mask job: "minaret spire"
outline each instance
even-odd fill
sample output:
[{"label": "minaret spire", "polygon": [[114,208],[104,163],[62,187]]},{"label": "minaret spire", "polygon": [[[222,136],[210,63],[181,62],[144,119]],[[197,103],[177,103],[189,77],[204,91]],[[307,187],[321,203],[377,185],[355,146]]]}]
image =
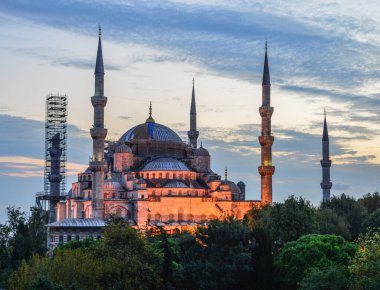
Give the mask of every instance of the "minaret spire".
[{"label": "minaret spire", "polygon": [[196,111],[195,92],[194,83],[194,79],[193,77],[192,96],[191,100],[190,119],[190,129],[188,132],[189,142],[189,146],[190,144],[193,149],[197,148],[197,140],[199,135],[199,131],[197,131]]},{"label": "minaret spire", "polygon": [[274,109],[270,104],[270,96],[271,98],[270,89],[271,85],[270,80],[269,66],[267,50],[267,42],[265,42],[265,53],[263,74],[262,85],[262,105],[259,109],[260,117],[261,115],[262,123],[261,136],[259,136],[259,140],[261,147],[261,166],[259,166],[258,170],[261,177],[261,202],[264,204],[272,204],[272,176],[275,172],[275,168],[272,164],[272,145],[274,141],[274,138],[271,133],[271,117],[273,113]]},{"label": "minaret spire", "polygon": [[330,199],[330,191],[332,187],[332,183],[330,179],[330,168],[332,163],[329,157],[329,138],[327,125],[326,116],[326,109],[324,113],[323,137],[322,138],[322,151],[323,159],[319,162],[321,162],[322,170],[322,181],[320,184],[322,189],[323,195],[323,201],[329,201]]},{"label": "minaret spire", "polygon": [[155,121],[152,116],[152,103],[150,100],[149,112],[149,116],[146,121],[146,123],[155,123]]},{"label": "minaret spire", "polygon": [[93,140],[93,154],[90,163],[90,167],[93,173],[92,190],[92,217],[101,219],[104,218],[104,183],[106,164],[104,157],[104,141],[107,135],[107,130],[104,125],[104,108],[107,102],[107,97],[104,96],[104,70],[101,39],[101,29],[99,25],[99,33],[98,46],[95,69],[95,93],[91,100],[92,105],[94,108],[94,117],[93,128],[90,129],[90,133]]}]

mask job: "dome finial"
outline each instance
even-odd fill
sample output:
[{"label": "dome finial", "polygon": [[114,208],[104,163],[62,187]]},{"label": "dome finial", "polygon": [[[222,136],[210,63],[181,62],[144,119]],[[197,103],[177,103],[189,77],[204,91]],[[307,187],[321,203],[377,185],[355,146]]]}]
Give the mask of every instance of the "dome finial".
[{"label": "dome finial", "polygon": [[228,174],[227,165],[225,168],[225,180],[227,181]]},{"label": "dome finial", "polygon": [[150,100],[149,112],[149,116],[147,120],[146,119],[146,123],[155,123],[155,121],[152,116],[152,103]]}]

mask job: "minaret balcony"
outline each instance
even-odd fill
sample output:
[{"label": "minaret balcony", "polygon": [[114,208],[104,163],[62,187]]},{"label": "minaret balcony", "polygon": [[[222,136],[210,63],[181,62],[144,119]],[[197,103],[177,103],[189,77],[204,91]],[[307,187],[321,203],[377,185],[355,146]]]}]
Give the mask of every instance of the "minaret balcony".
[{"label": "minaret balcony", "polygon": [[91,137],[94,139],[100,139],[104,140],[106,138],[107,134],[107,132],[108,132],[106,128],[91,128],[90,131]]},{"label": "minaret balcony", "polygon": [[189,132],[188,130],[188,135],[189,139],[197,139],[199,135],[199,131],[190,130]]},{"label": "minaret balcony", "polygon": [[104,160],[99,160],[101,161],[95,160],[93,160],[89,162],[89,166],[92,172],[93,170],[93,172],[100,171],[105,171],[106,167],[106,161]]},{"label": "minaret balcony", "polygon": [[324,167],[331,167],[332,161],[330,160],[320,160],[321,166]]},{"label": "minaret balcony", "polygon": [[332,182],[321,182],[320,184],[322,189],[331,189],[332,187]]},{"label": "minaret balcony", "polygon": [[258,139],[261,146],[270,146],[272,145],[274,141],[274,137],[272,136],[259,136]]},{"label": "minaret balcony", "polygon": [[273,107],[267,106],[263,106],[259,108],[259,112],[261,117],[268,117],[270,118],[272,116],[274,109]]},{"label": "minaret balcony", "polygon": [[105,106],[107,103],[107,97],[103,96],[95,96],[91,97],[91,102],[94,107],[100,106],[105,107]]},{"label": "minaret balcony", "polygon": [[258,169],[260,175],[263,176],[273,175],[275,171],[275,167],[273,166],[259,166]]}]

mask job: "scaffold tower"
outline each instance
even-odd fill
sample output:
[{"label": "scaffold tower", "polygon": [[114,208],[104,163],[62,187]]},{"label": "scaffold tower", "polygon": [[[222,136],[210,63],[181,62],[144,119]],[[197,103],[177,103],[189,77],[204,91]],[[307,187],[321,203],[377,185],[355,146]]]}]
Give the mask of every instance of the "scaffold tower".
[{"label": "scaffold tower", "polygon": [[[53,94],[49,94],[46,98],[46,112],[45,135],[45,158],[44,181],[44,190],[45,196],[50,195],[50,199],[58,199],[53,196],[61,196],[66,194],[66,163],[67,157],[66,153],[67,149],[67,95]],[[59,182],[59,187],[55,186],[53,182]],[[59,154],[57,154],[57,149],[52,147],[59,147]]]}]

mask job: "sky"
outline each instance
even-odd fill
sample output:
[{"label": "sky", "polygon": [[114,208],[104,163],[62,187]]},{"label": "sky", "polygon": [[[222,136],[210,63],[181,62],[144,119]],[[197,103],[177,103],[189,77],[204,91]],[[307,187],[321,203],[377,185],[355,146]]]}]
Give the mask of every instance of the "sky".
[{"label": "sky", "polygon": [[73,0],[52,1],[2,0],[0,6],[0,222],[4,220],[7,206],[16,206],[26,210],[35,203],[35,193],[43,189],[45,97],[49,93],[68,94],[68,184],[74,181],[77,173],[86,168],[92,147],[89,133],[93,110],[90,100],[94,90],[94,71],[97,43],[98,25],[102,26],[103,54],[106,73],[105,90],[108,100],[104,115],[109,139],[116,140],[131,127],[144,122],[148,114],[149,101],[153,102],[153,116],[156,121],[175,130],[185,142],[188,129],[192,80],[194,76],[200,139],[212,156],[211,168],[222,176],[227,165],[229,179],[237,182],[241,180],[247,184],[247,199],[260,199],[260,177],[257,170],[260,162],[260,148],[257,137],[260,133],[261,86],[265,43],[267,39],[272,88],[272,131],[274,136],[273,161],[276,171],[273,177],[273,200],[280,203],[290,195],[303,196],[317,206],[322,199],[320,166],[323,111],[326,107],[330,139],[332,194],[346,193],[355,197],[379,190],[380,162],[380,57],[380,5],[375,1],[326,1],[320,0],[298,1],[200,0],[189,1]]}]

